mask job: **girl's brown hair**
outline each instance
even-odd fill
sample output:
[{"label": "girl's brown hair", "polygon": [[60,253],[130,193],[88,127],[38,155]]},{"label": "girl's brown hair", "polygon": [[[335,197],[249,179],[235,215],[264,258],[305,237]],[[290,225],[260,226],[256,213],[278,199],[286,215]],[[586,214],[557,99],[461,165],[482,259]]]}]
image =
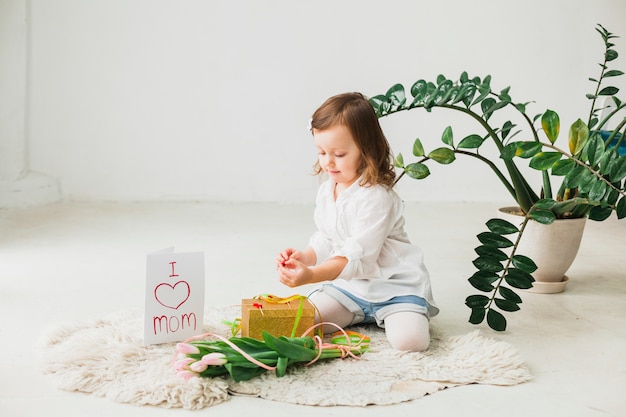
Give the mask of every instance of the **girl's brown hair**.
[{"label": "girl's brown hair", "polygon": [[[311,120],[311,129],[324,130],[339,125],[345,126],[351,133],[362,155],[361,162],[358,172],[362,177],[360,185],[365,186],[380,184],[391,188],[396,178],[390,146],[383,132],[373,108],[365,96],[360,93],[345,93],[328,98],[315,112]],[[323,170],[318,161],[314,167],[316,174],[320,174]]]}]

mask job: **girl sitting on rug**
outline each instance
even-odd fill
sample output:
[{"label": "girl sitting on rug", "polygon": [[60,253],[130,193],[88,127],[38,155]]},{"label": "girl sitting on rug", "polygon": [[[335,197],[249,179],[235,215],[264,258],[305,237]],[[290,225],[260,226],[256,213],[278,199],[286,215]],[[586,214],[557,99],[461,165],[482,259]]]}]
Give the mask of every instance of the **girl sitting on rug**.
[{"label": "girl sitting on rug", "polygon": [[[429,276],[423,262],[423,252],[416,246],[411,244],[404,230],[403,202],[392,189],[396,176],[389,144],[383,133],[373,108],[365,97],[359,93],[347,93],[331,97],[316,110],[311,120],[310,128],[319,156],[315,168],[315,174],[325,173],[329,178],[319,186],[314,215],[317,231],[310,239],[308,247],[302,251],[287,247],[276,259],[280,282],[290,287],[314,283],[326,283],[310,296],[325,322],[331,322],[343,327],[363,323],[375,323],[384,329],[392,348],[409,351],[424,351],[430,344],[429,319],[439,311],[433,300]],[[328,331],[337,330],[328,326]]]}]

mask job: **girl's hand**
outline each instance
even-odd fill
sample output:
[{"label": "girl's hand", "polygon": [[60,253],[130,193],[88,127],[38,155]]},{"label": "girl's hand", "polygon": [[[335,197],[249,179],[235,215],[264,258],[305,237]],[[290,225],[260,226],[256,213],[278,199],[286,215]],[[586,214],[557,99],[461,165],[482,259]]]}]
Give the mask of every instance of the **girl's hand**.
[{"label": "girl's hand", "polygon": [[278,266],[279,280],[285,285],[289,287],[295,287],[310,283],[312,282],[313,274],[312,270],[303,263],[291,256],[290,258],[286,260],[283,264]]},{"label": "girl's hand", "polygon": [[301,251],[291,248],[287,248],[279,254],[276,260],[277,264],[277,269],[285,266],[285,264],[289,259],[302,260],[303,255]]}]

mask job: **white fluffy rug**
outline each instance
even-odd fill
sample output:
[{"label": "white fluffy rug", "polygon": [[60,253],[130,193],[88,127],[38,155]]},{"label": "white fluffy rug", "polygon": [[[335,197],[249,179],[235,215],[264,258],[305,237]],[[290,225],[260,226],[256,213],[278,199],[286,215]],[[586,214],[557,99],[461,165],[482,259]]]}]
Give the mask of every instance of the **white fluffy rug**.
[{"label": "white fluffy rug", "polygon": [[[133,311],[113,315],[104,319],[62,326],[48,333],[42,350],[44,372],[50,374],[60,389],[96,394],[117,402],[173,408],[199,409],[225,401],[232,395],[250,395],[272,400],[300,404],[325,406],[338,405],[363,406],[371,404],[384,405],[417,399],[448,387],[474,383],[498,385],[512,385],[528,381],[532,375],[510,344],[482,336],[478,330],[462,336],[443,337],[434,330],[430,349],[424,353],[411,353],[395,351],[389,347],[383,331],[372,326],[359,330],[371,337],[371,350],[360,359],[335,359],[317,363],[308,367],[293,368],[281,379],[269,372],[246,382],[236,383],[227,378],[192,378],[186,381],[175,376],[172,365],[175,344],[143,346],[142,311]],[[238,307],[207,310],[205,317],[205,331],[228,336],[230,329],[220,323],[222,319],[232,320],[240,314]]]}]

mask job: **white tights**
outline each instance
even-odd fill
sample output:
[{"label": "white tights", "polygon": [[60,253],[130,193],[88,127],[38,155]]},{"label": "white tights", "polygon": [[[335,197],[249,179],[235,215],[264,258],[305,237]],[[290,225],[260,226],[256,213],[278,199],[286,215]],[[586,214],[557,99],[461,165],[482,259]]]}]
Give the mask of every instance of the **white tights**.
[{"label": "white tights", "polygon": [[[395,349],[406,351],[425,351],[429,346],[430,341],[429,324],[428,320],[424,315],[413,312],[398,312],[387,316],[384,321],[385,329],[387,338],[391,346]],[[312,297],[313,302],[320,313],[323,321],[334,323],[343,328],[351,324],[354,318],[354,314],[348,310],[335,299],[323,293],[315,293]],[[336,327],[325,325],[324,331],[330,333],[337,331]]]}]

